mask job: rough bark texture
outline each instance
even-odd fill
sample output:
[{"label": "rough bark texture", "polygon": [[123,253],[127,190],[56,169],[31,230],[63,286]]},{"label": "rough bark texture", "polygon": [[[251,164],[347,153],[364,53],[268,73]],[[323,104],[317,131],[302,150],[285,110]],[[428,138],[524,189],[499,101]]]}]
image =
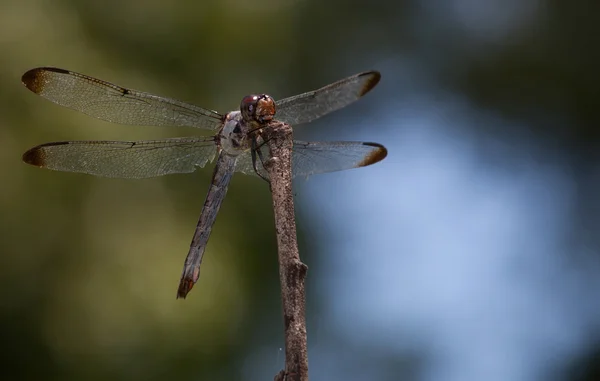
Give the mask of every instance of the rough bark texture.
[{"label": "rough bark texture", "polygon": [[305,310],[305,279],[308,267],[300,261],[298,249],[292,188],[292,172],[291,161],[293,141],[291,127],[283,123],[274,123],[270,128],[266,128],[262,136],[270,148],[270,158],[265,164],[270,180],[274,211],[277,239],[285,335],[285,352],[286,360],[285,369],[275,376],[275,380],[295,380],[308,381],[308,364],[307,341]]}]

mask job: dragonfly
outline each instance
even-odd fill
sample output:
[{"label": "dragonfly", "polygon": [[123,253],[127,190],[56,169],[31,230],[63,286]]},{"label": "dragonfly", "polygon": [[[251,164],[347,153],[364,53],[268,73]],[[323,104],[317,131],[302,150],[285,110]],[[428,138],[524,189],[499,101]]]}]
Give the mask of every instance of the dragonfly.
[{"label": "dragonfly", "polygon": [[[26,151],[21,158],[25,163],[52,170],[81,173],[114,178],[140,179],[179,173],[190,173],[216,159],[211,182],[184,265],[177,292],[177,298],[185,298],[199,278],[201,264],[212,228],[234,172],[260,176],[268,181],[268,174],[261,163],[267,153],[259,132],[271,123],[278,122],[295,126],[310,122],[355,102],[375,87],[381,79],[378,71],[362,72],[315,90],[286,98],[277,102],[267,94],[256,94],[243,97],[239,109],[223,114],[185,102],[123,87],[98,79],[68,70],[50,67],[29,69],[22,77],[23,84],[31,91],[57,104],[105,121],[128,125],[165,126],[187,126],[213,131],[212,136],[170,138],[161,140],[121,141],[98,140],[92,141],[64,141],[41,144]],[[383,160],[387,154],[386,148],[379,143],[346,141],[326,142],[309,142],[294,140],[292,152],[292,176],[306,176],[367,166]]]}]

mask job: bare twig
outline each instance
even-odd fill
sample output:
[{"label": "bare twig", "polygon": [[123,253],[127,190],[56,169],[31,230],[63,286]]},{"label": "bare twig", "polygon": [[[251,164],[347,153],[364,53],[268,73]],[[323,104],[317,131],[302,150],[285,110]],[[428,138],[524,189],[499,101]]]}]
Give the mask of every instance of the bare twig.
[{"label": "bare twig", "polygon": [[307,341],[305,309],[305,287],[304,282],[307,270],[307,266],[300,261],[298,250],[292,188],[292,171],[291,166],[292,144],[292,127],[284,123],[274,122],[262,134],[270,149],[270,159],[265,163],[265,167],[269,174],[274,211],[277,239],[285,334],[285,354],[286,358],[285,369],[275,376],[275,380],[284,381],[293,380],[308,381],[308,364]]}]

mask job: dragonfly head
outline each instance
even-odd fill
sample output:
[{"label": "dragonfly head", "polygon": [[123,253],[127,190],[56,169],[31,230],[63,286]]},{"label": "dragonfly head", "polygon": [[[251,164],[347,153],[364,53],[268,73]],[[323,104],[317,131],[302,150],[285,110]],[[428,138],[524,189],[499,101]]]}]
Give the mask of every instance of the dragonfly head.
[{"label": "dragonfly head", "polygon": [[243,98],[241,104],[240,108],[243,119],[248,122],[256,122],[262,125],[271,121],[275,114],[275,101],[268,95],[262,94],[260,95],[249,95]]}]

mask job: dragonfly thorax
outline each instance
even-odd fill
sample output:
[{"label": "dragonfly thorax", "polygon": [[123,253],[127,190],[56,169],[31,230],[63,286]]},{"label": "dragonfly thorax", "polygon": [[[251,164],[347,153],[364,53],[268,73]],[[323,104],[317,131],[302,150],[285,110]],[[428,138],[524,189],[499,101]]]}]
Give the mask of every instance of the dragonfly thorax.
[{"label": "dragonfly thorax", "polygon": [[228,113],[225,122],[219,134],[219,138],[221,147],[225,152],[231,155],[238,155],[250,148],[251,143],[248,137],[248,133],[250,129],[239,111],[235,111]]}]

